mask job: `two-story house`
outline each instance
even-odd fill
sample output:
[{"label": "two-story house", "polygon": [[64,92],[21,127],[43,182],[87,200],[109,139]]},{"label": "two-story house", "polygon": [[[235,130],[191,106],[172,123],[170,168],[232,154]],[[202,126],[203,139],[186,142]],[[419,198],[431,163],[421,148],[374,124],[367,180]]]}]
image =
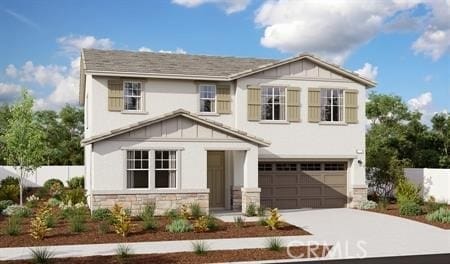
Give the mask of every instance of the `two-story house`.
[{"label": "two-story house", "polygon": [[374,87],[375,82],[308,54],[280,61],[263,59],[121,51],[109,51],[86,49],[81,54],[80,102],[85,107],[85,138],[82,142],[85,148],[86,186],[90,208],[111,207],[117,202],[137,213],[145,204],[154,203],[158,213],[196,201],[206,210],[213,208],[244,210],[251,203],[266,207],[289,208],[323,208],[352,206],[366,198],[365,165],[365,103],[366,89]]}]

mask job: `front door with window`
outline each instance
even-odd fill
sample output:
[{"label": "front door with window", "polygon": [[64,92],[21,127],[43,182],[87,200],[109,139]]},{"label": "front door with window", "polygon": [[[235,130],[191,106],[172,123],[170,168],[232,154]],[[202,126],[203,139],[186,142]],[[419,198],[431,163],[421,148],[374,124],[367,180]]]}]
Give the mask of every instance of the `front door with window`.
[{"label": "front door with window", "polygon": [[225,156],[223,151],[207,151],[207,186],[210,190],[209,199],[209,203],[210,208],[225,208]]}]

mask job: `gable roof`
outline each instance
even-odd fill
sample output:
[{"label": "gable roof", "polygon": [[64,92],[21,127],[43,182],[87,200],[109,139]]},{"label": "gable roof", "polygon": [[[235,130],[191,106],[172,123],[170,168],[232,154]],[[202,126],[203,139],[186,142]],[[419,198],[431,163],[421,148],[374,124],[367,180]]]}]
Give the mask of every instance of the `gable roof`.
[{"label": "gable roof", "polygon": [[236,129],[218,122],[201,117],[183,109],[179,109],[172,112],[160,116],[147,119],[133,124],[109,131],[109,132],[96,135],[92,137],[83,139],[80,144],[84,145],[90,144],[101,141],[120,135],[157,123],[177,117],[181,116],[216,130],[232,136],[257,145],[261,147],[268,147],[271,143],[261,138],[251,135],[244,131]]},{"label": "gable roof", "polygon": [[231,81],[297,61],[308,60],[326,69],[370,88],[375,86],[376,82],[363,77],[351,71],[334,64],[328,62],[310,54],[302,54],[298,56],[282,60],[254,58],[227,57],[203,55],[180,54],[149,52],[140,52],[113,50],[83,49],[81,54],[80,77],[80,88],[79,99],[81,104],[84,104],[85,81],[85,74],[88,73],[95,75],[129,77],[199,80],[224,81]]}]

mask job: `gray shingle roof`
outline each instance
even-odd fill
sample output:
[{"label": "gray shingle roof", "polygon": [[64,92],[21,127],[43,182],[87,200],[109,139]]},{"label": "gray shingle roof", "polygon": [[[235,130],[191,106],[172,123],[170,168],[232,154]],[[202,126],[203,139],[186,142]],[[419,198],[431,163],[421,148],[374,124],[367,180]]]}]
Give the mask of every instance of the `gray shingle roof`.
[{"label": "gray shingle roof", "polygon": [[176,54],[148,52],[139,52],[112,50],[83,49],[84,57],[85,67],[85,71],[119,72],[147,73],[193,75],[206,76],[226,77],[240,72],[276,62],[276,60],[251,58],[228,57],[184,54]]}]

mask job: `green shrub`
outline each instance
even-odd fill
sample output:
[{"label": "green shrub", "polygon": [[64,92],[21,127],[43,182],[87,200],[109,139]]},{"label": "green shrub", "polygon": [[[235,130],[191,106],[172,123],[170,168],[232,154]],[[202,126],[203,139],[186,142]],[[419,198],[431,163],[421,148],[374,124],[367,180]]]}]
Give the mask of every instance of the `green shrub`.
[{"label": "green shrub", "polygon": [[45,189],[49,190],[56,184],[60,186],[62,188],[64,188],[64,185],[62,181],[61,180],[52,178],[53,179],[50,179],[46,181],[45,182],[43,186]]},{"label": "green shrub", "polygon": [[154,212],[155,208],[154,205],[146,205],[143,210],[139,216],[140,218],[143,222],[143,229],[146,230],[152,230],[156,229],[158,225],[157,224],[156,218],[154,216]]},{"label": "green shrub", "polygon": [[386,210],[389,203],[389,202],[388,198],[380,198],[380,199],[377,204],[377,208],[381,210]]},{"label": "green shrub", "polygon": [[112,215],[112,211],[106,208],[100,208],[92,211],[91,218],[95,221],[108,221],[111,219]]},{"label": "green shrub", "polygon": [[177,210],[175,209],[169,209],[163,214],[167,217],[172,220],[176,219],[181,218],[181,216]]},{"label": "green shrub", "polygon": [[32,212],[33,211],[29,208],[24,206],[16,205],[10,205],[1,213],[7,216],[13,216],[13,215],[17,216],[22,217],[22,218],[31,216]]},{"label": "green shrub", "polygon": [[213,231],[218,229],[219,225],[216,218],[211,215],[208,215],[204,216],[206,219],[207,226],[210,231]]},{"label": "green shrub", "polygon": [[439,209],[443,207],[446,208],[447,206],[447,204],[446,203],[442,203],[436,202],[436,199],[432,196],[430,196],[430,197],[426,203],[425,202],[426,212],[430,213],[433,212],[434,212]]},{"label": "green shrub", "polygon": [[0,183],[0,187],[7,185],[15,185],[19,186],[19,182],[20,183],[18,178],[16,177],[11,176],[7,176],[7,177],[1,180]]},{"label": "green shrub", "polygon": [[281,225],[282,224],[281,220],[281,216],[278,212],[278,209],[276,208],[272,208],[274,209],[270,209],[270,211],[269,215],[266,220],[267,227],[272,230],[274,230],[278,229]]},{"label": "green shrub", "polygon": [[155,209],[155,205],[153,204],[148,204],[146,205],[145,205],[143,210],[142,211],[139,216],[143,220],[142,218],[149,217],[153,217],[154,215]]},{"label": "green shrub", "polygon": [[64,219],[68,219],[74,216],[80,215],[86,218],[86,213],[87,215],[86,208],[84,207],[80,207],[70,206],[72,207],[67,207],[63,209],[62,210],[62,216]]},{"label": "green shrub", "polygon": [[62,201],[66,204],[70,202],[73,204],[83,203],[87,203],[86,202],[85,190],[80,188],[75,188],[77,189],[73,189],[65,190],[62,194]]},{"label": "green shrub", "polygon": [[262,217],[264,217],[266,212],[266,208],[260,206],[260,207],[257,208],[257,216]]},{"label": "green shrub", "polygon": [[120,263],[125,263],[128,258],[133,254],[131,247],[130,247],[127,245],[119,244],[116,250],[116,255],[119,262]]},{"label": "green shrub", "polygon": [[80,177],[74,177],[67,181],[68,187],[72,189],[74,189],[79,188],[84,189],[84,177],[82,176],[78,176]]},{"label": "green shrub", "polygon": [[272,251],[280,251],[282,248],[282,241],[281,239],[276,237],[271,237],[273,238],[268,238],[266,242],[267,244],[266,248]]},{"label": "green shrub", "polygon": [[20,189],[19,185],[9,184],[5,185],[2,185],[0,188],[0,200],[8,200],[19,201]]},{"label": "green shrub", "polygon": [[166,231],[173,233],[181,233],[188,232],[193,230],[193,227],[190,222],[184,219],[181,219],[180,218],[172,220],[172,222],[166,226]]},{"label": "green shrub", "polygon": [[48,203],[51,207],[56,207],[60,205],[61,203],[62,202],[58,199],[54,198],[51,198],[47,201]]},{"label": "green shrub", "polygon": [[422,212],[420,205],[412,201],[405,201],[399,205],[399,211],[400,215],[405,216],[416,216],[421,214]]},{"label": "green shrub", "polygon": [[437,210],[426,215],[426,219],[429,221],[435,222],[446,223],[450,223],[450,209],[442,207],[438,209]]},{"label": "green shrub", "polygon": [[55,227],[58,221],[58,217],[57,216],[53,214],[50,214],[46,216],[44,220],[45,224],[47,228],[51,228]]},{"label": "green shrub", "polygon": [[9,216],[7,224],[5,228],[5,233],[9,235],[10,236],[16,236],[20,234],[21,230],[22,218],[14,215],[10,217]]},{"label": "green shrub", "polygon": [[395,190],[396,197],[399,204],[401,204],[407,201],[411,201],[417,204],[421,204],[423,201],[420,194],[421,190],[421,188],[412,183],[405,179],[399,182]]},{"label": "green shrub", "polygon": [[205,255],[207,252],[209,247],[208,246],[205,241],[195,241],[197,242],[192,242],[193,252],[197,255]]},{"label": "green shrub", "polygon": [[256,205],[253,203],[251,203],[247,205],[246,212],[246,216],[251,217],[256,216],[257,214],[256,209]]},{"label": "green shrub", "polygon": [[193,203],[191,203],[189,207],[190,208],[191,216],[193,219],[197,219],[202,216],[204,215],[202,211],[199,203],[195,202]]},{"label": "green shrub", "polygon": [[52,258],[54,257],[54,253],[48,249],[46,248],[37,248],[35,249],[30,249],[31,253],[31,258],[33,263],[38,264],[46,264],[51,263]]},{"label": "green shrub", "polygon": [[33,195],[30,196],[26,198],[26,206],[30,208],[34,208],[37,207],[39,201],[39,197],[38,197],[33,194]]},{"label": "green shrub", "polygon": [[80,233],[85,231],[86,229],[85,223],[86,219],[84,215],[80,214],[76,215],[74,215],[69,218],[69,220],[70,230],[75,233]]},{"label": "green shrub", "polygon": [[245,224],[245,219],[244,221],[243,217],[239,216],[235,216],[233,220],[234,220],[234,225],[239,228],[243,227]]},{"label": "green shrub", "polygon": [[267,226],[267,219],[269,218],[265,217],[260,217],[258,220],[258,225],[263,226]]},{"label": "green shrub", "polygon": [[377,206],[378,206],[376,202],[368,200],[362,202],[358,205],[358,209],[364,210],[368,210],[377,208]]},{"label": "green shrub", "polygon": [[48,195],[49,197],[49,190],[45,188],[39,188],[36,193],[37,196],[42,199],[47,197]]},{"label": "green shrub", "polygon": [[9,206],[14,204],[15,203],[11,200],[1,200],[0,203],[0,213]]}]

